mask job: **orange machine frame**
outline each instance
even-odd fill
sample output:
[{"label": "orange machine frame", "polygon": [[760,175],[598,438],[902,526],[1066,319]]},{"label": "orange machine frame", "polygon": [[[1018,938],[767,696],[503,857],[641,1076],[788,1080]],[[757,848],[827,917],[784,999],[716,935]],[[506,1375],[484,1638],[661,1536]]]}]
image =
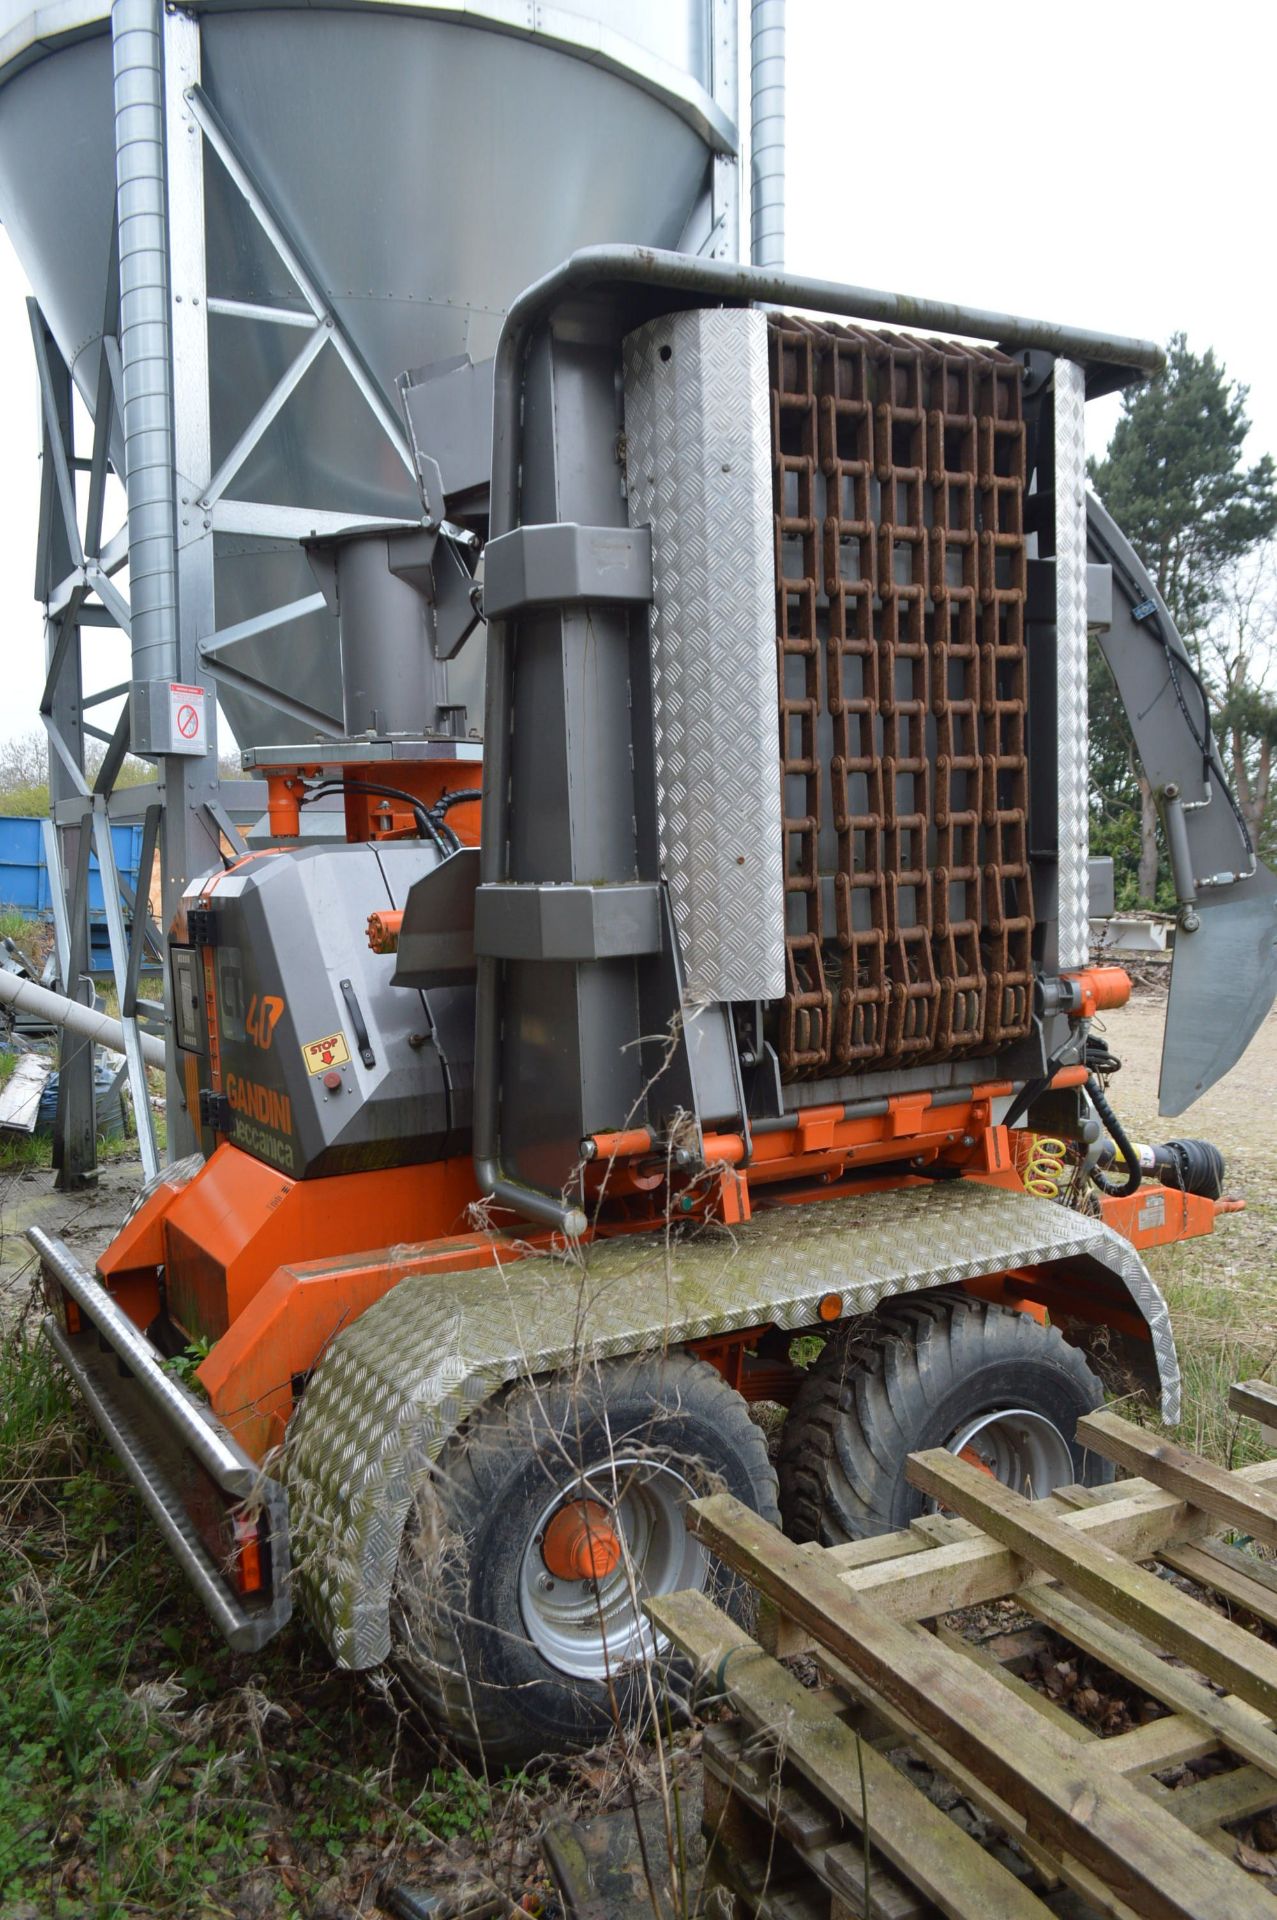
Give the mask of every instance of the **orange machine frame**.
[{"label": "orange machine frame", "polygon": [[[103,1279],[130,1317],[145,1328],[167,1304],[188,1336],[213,1343],[197,1372],[211,1405],[255,1458],[282,1441],[301,1384],[335,1334],[409,1274],[456,1272],[507,1262],[554,1245],[551,1232],[470,1231],[471,1209],[480,1198],[468,1157],[298,1182],[223,1142],[192,1180],[161,1179],[120,1231],[98,1265]],[[994,1121],[994,1103],[1013,1093],[1007,1082],[977,1083],[951,1104],[937,1104],[930,1093],[893,1096],[872,1116],[837,1106],[809,1108],[747,1142],[741,1134],[706,1135],[702,1170],[684,1174],[641,1128],[584,1142],[585,1189],[599,1223],[590,1235],[653,1230],[675,1216],[747,1221],[759,1189],[767,1188],[766,1204],[804,1205],[840,1194],[916,1183],[943,1168],[956,1176],[1015,1189],[1022,1185],[1008,1129]],[[1231,1205],[1145,1183],[1133,1196],[1101,1198],[1102,1217],[1140,1248],[1211,1232],[1217,1212]],[[1147,1339],[1143,1321],[1075,1287],[1028,1271],[969,1282],[968,1290],[1038,1317],[1065,1310]],[[770,1331],[764,1326],[700,1344],[697,1349],[746,1395],[785,1398],[784,1367],[750,1361],[750,1349]],[[1127,977],[1114,967],[1077,976],[1079,1005],[1091,1012],[1130,994]],[[1056,1074],[1055,1089],[1079,1085],[1087,1070],[1074,1066]],[[455,777],[456,762],[429,764]],[[832,1320],[841,1314],[841,1300],[830,1295]],[[380,1244],[368,1247],[371,1222]]]}]

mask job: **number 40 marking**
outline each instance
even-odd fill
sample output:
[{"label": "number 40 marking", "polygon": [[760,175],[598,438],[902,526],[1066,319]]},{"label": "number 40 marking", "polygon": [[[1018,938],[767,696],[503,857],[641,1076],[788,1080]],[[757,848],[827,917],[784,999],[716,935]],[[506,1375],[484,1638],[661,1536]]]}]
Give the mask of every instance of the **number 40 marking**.
[{"label": "number 40 marking", "polygon": [[246,1023],[246,1029],[249,1040],[263,1052],[270,1049],[275,1028],[286,1006],[283,999],[272,995],[254,996],[250,1003]]}]

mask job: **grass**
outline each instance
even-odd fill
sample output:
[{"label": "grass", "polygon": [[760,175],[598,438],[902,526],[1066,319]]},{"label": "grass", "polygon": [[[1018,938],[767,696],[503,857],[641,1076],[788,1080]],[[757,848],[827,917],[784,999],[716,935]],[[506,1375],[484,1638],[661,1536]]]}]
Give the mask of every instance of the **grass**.
[{"label": "grass", "polygon": [[159,1920],[278,1920],[371,1911],[375,1885],[384,1873],[416,1886],[439,1879],[522,1885],[534,1874],[535,1856],[521,1836],[534,1831],[542,1787],[519,1776],[490,1786],[451,1764],[427,1743],[390,1688],[330,1670],[321,1647],[297,1624],[256,1657],[232,1657],[208,1622],[138,1506],[121,1472],[77,1407],[43,1346],[19,1325],[0,1347],[0,1911],[10,1920],[123,1920],[144,1915]]},{"label": "grass", "polygon": [[[52,1166],[52,1136],[48,1134],[28,1134],[16,1132],[0,1132],[0,1172],[22,1169],[48,1168]],[[99,1134],[97,1145],[99,1163],[136,1158],[138,1149],[134,1133]],[[165,1115],[161,1112],[153,1114],[158,1149],[162,1155],[167,1143]]]},{"label": "grass", "polygon": [[[1227,1396],[1232,1383],[1246,1379],[1277,1377],[1277,1304],[1267,1283],[1221,1285],[1200,1274],[1177,1272],[1158,1274],[1155,1261],[1150,1263],[1167,1299],[1181,1367],[1183,1410],[1174,1438],[1183,1446],[1233,1469],[1267,1456],[1256,1423],[1230,1413]],[[1226,1234],[1231,1223],[1226,1220],[1218,1231]]]},{"label": "grass", "polygon": [[50,926],[43,920],[29,917],[17,908],[0,907],[0,940],[11,940],[28,966],[37,973],[42,965],[50,934]]}]

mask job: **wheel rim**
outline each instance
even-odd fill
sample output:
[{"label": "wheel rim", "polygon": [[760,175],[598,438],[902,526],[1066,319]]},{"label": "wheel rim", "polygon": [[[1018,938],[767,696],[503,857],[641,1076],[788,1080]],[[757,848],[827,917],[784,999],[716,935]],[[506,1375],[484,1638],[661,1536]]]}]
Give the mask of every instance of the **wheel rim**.
[{"label": "wheel rim", "polygon": [[[649,1657],[663,1645],[641,1610],[644,1599],[662,1593],[705,1588],[707,1572],[706,1553],[684,1527],[683,1506],[696,1495],[690,1483],[671,1466],[637,1458],[612,1460],[589,1470],[556,1492],[539,1517],[525,1545],[520,1564],[520,1605],[525,1631],[542,1656],[559,1671],[581,1679],[602,1679],[619,1667]],[[550,1574],[543,1553],[547,1529],[564,1508],[577,1503],[604,1509],[622,1550],[616,1565],[600,1579],[562,1579]]]},{"label": "wheel rim", "polygon": [[966,1459],[1017,1492],[1036,1498],[1043,1498],[1056,1487],[1070,1483],[1076,1476],[1072,1452],[1062,1432],[1044,1415],[1025,1408],[1007,1408],[987,1412],[966,1423],[947,1441],[949,1451]]}]

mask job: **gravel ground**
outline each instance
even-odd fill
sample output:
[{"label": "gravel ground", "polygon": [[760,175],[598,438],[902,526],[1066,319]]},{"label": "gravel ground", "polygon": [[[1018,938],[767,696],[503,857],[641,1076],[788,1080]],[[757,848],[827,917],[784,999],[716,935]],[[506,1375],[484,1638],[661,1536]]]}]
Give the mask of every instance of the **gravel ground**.
[{"label": "gravel ground", "polygon": [[1269,1016],[1235,1069],[1183,1114],[1170,1121],[1157,1115],[1157,1085],[1166,1001],[1148,991],[1105,1019],[1107,1042],[1124,1064],[1109,1087],[1110,1098],[1133,1139],[1206,1138],[1219,1147],[1226,1160],[1225,1192],[1244,1201],[1245,1211],[1220,1217],[1212,1234],[1148,1253],[1146,1261],[1170,1308],[1183,1380],[1183,1416],[1176,1436],[1185,1446],[1233,1467],[1262,1453],[1258,1427],[1228,1413],[1229,1385],[1245,1378],[1277,1378],[1277,1081],[1277,1012]]},{"label": "gravel ground", "polygon": [[[1158,1118],[1157,1087],[1166,1002],[1149,992],[1138,996],[1126,1007],[1104,1017],[1104,1033],[1124,1065],[1110,1085],[1110,1098],[1132,1137],[1155,1141],[1171,1138],[1205,1137],[1220,1148],[1226,1160],[1225,1191],[1246,1200],[1246,1212],[1221,1218],[1214,1236],[1155,1252],[1148,1263],[1160,1281],[1177,1276],[1272,1289],[1277,1267],[1277,1011],[1270,1015],[1233,1071],[1176,1119]],[[1277,1316],[1276,1290],[1270,1311]]]}]

